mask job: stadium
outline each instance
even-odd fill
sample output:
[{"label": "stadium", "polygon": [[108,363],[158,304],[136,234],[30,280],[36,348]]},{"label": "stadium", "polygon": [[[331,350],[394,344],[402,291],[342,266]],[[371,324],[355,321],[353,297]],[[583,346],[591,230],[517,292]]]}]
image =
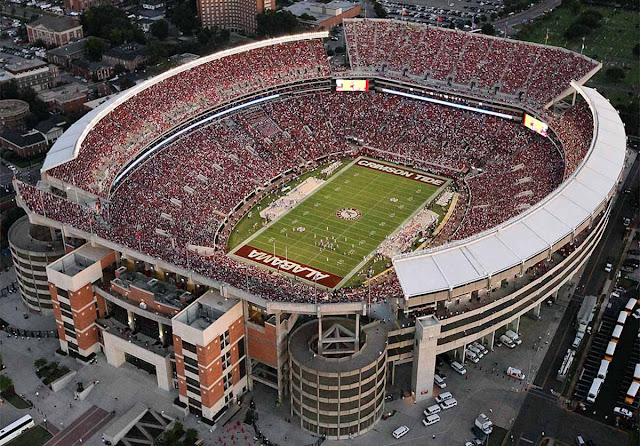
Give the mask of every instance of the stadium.
[{"label": "stadium", "polygon": [[625,163],[626,135],[618,113],[603,96],[584,85],[601,67],[601,63],[564,49],[397,21],[345,19],[346,65],[327,59],[323,41],[329,33],[302,34],[262,41],[216,53],[181,66],[127,90],[78,120],[49,151],[37,186],[16,182],[18,200],[33,223],[58,229],[68,254],[46,268],[61,349],[84,360],[102,352],[115,367],[127,361],[156,375],[161,389],[177,389],[181,406],[214,422],[239,396],[259,383],[276,389],[304,430],[330,438],[346,438],[367,432],[379,421],[384,409],[385,384],[398,364],[413,363],[411,394],[419,402],[432,394],[436,355],[447,352],[464,364],[466,346],[475,340],[492,349],[497,333],[518,328],[520,316],[537,311],[580,271],[602,236]]}]

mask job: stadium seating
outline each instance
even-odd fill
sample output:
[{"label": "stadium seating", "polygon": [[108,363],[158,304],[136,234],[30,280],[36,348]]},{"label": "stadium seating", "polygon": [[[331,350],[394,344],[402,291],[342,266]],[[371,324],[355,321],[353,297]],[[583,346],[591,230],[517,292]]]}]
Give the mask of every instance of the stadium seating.
[{"label": "stadium seating", "polygon": [[[39,214],[98,235],[172,264],[184,267],[210,278],[245,289],[269,299],[300,301],[346,301],[365,298],[363,287],[343,289],[332,293],[318,291],[307,285],[231,259],[226,254],[227,230],[219,232],[222,223],[233,215],[239,203],[255,191],[266,186],[272,178],[289,169],[302,171],[319,158],[363,154],[416,167],[453,178],[460,192],[460,204],[441,236],[443,241],[462,239],[490,228],[517,215],[549,194],[583,159],[591,141],[593,126],[588,105],[580,103],[551,121],[551,127],[562,144],[563,154],[549,141],[515,121],[380,93],[337,93],[324,92],[289,97],[250,108],[192,131],[156,153],[127,178],[110,198],[110,212],[99,214],[92,208],[77,205],[73,200],[23,184],[19,184],[20,195],[30,209]],[[376,298],[398,296],[402,293],[396,277],[392,274],[371,284]],[[189,252],[188,245],[216,247],[213,256],[203,257]],[[364,145],[352,145],[347,137],[362,138]],[[137,126],[131,119],[126,125]]]},{"label": "stadium seating", "polygon": [[523,101],[537,108],[547,103],[567,89],[571,80],[579,80],[597,67],[597,62],[565,50],[512,40],[500,39],[479,34],[389,20],[368,20],[354,19],[344,21],[348,53],[352,70],[357,73],[371,73],[392,78],[402,78],[408,81],[432,86],[442,89],[447,87],[484,97],[499,97],[504,100],[510,97],[512,101]]},{"label": "stadium seating", "polygon": [[139,92],[117,107],[98,122],[83,141],[77,159],[50,170],[48,174],[65,182],[106,198],[112,181],[123,166],[150,142],[184,122],[216,106],[250,93],[296,82],[328,77],[330,73],[321,39],[290,42],[256,49],[213,60],[176,74],[150,86]]}]

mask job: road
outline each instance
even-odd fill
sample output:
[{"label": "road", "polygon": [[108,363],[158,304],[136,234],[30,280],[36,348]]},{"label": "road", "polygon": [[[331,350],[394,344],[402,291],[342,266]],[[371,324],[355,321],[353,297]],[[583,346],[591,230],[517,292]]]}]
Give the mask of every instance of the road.
[{"label": "road", "polygon": [[532,20],[544,13],[545,10],[554,9],[559,6],[562,2],[561,0],[545,0],[522,12],[494,21],[493,24],[496,30],[506,31],[505,37],[508,37],[517,34],[517,30],[513,26],[520,24],[524,20]]},{"label": "road", "polygon": [[[540,372],[533,383],[542,388],[529,393],[512,429],[515,444],[530,444],[537,441],[542,431],[548,436],[552,436],[570,444],[575,443],[575,436],[581,433],[585,435],[585,439],[593,439],[599,446],[606,445],[627,444],[627,434],[614,428],[561,409],[549,391],[554,388],[560,391],[560,385],[555,379],[555,375],[560,366],[564,356],[574,338],[573,322],[579,307],[579,299],[572,298],[566,310],[558,331],[540,367]],[[584,287],[584,295],[593,294],[598,296],[607,277],[603,270],[605,259],[609,256],[617,258],[622,249],[622,243],[625,229],[622,223],[622,217],[632,215],[634,211],[633,204],[634,194],[620,194],[611,211],[611,216],[603,238],[588,262],[577,289]],[[625,182],[625,188],[638,190],[640,161],[636,159]]]}]

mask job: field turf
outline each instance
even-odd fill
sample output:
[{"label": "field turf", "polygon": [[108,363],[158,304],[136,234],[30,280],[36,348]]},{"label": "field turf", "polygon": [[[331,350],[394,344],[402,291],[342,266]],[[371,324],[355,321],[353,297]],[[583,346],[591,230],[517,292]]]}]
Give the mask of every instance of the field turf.
[{"label": "field turf", "polygon": [[[438,191],[448,183],[438,186],[357,165],[353,162],[341,170],[299,204],[242,243],[232,254],[236,254],[247,246],[272,254],[291,261],[306,265],[345,279],[351,276],[387,237],[398,229],[428,202],[436,197]],[[350,221],[336,216],[343,209],[355,209],[360,214],[358,219]],[[321,241],[333,244],[333,248],[320,248]]]}]

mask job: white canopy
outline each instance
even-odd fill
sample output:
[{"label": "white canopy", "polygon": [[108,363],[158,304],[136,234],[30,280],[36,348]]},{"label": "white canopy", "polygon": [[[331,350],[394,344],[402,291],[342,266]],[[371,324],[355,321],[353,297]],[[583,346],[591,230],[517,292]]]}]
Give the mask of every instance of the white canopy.
[{"label": "white canopy", "polygon": [[551,246],[571,233],[593,214],[617,184],[624,166],[626,145],[626,136],[624,126],[617,112],[606,99],[595,90],[572,83],[573,87],[583,96],[590,106],[594,119],[594,138],[589,152],[574,174],[543,201],[501,225],[471,238],[435,248],[398,256],[393,259],[395,270],[406,298],[447,290],[484,279],[516,266],[546,250]]}]

